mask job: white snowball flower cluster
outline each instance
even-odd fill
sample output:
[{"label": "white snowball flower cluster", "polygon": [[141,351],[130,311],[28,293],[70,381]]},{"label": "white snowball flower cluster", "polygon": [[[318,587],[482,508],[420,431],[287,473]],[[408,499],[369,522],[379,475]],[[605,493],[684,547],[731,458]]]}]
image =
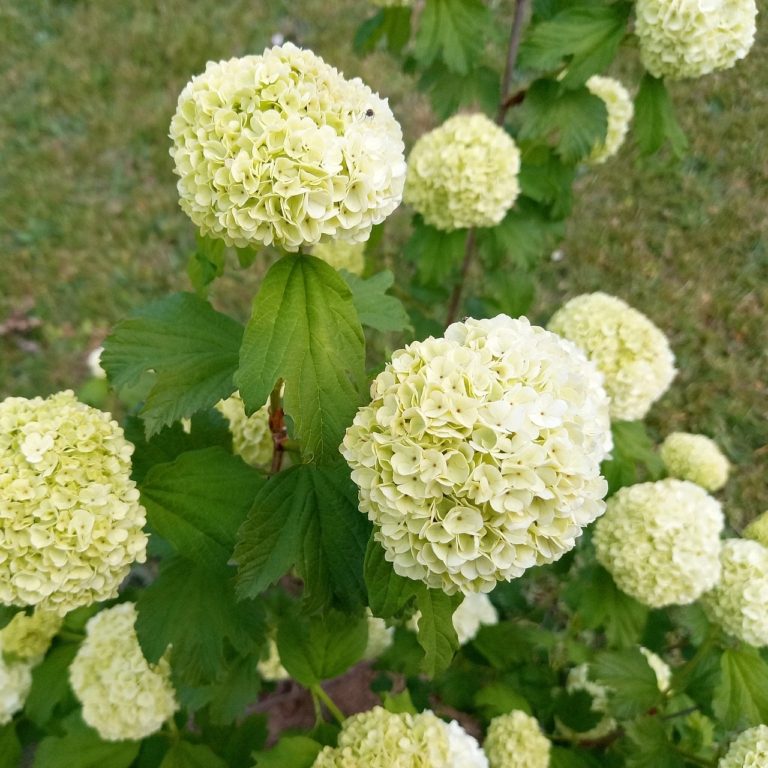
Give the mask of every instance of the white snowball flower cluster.
[{"label": "white snowball flower cluster", "polygon": [[756,541],[741,539],[729,539],[723,542],[721,554],[722,574],[720,580],[713,589],[702,597],[701,603],[710,619],[721,626],[726,632],[755,647],[768,646],[768,549]]},{"label": "white snowball flower cluster", "polygon": [[272,682],[277,682],[291,678],[290,675],[281,662],[276,642],[274,638],[270,637],[267,644],[267,652],[259,661],[257,665],[257,670],[263,679]]},{"label": "white snowball flower cluster", "polygon": [[340,450],[352,468],[352,478],[360,490],[360,506],[375,526],[375,536],[397,573],[450,593],[480,591],[489,592],[499,580],[515,578],[534,565],[552,562],[571,549],[584,528],[602,513],[607,485],[600,473],[600,463],[611,449],[608,402],[597,371],[572,344],[522,319],[503,316],[452,324],[443,338],[428,338],[396,352],[383,372],[372,382],[372,403],[359,410]]},{"label": "white snowball flower cluster", "polygon": [[405,713],[391,713],[379,706],[371,710],[348,718],[343,724],[336,748],[327,746],[321,751],[313,764],[313,768],[488,768],[486,757],[475,740],[456,723],[445,723],[429,711],[416,715]]},{"label": "white snowball flower cluster", "polygon": [[759,725],[742,732],[731,744],[727,752],[718,763],[718,768],[764,768],[768,763],[768,725]]},{"label": "white snowball flower cluster", "polygon": [[158,731],[178,708],[170,678],[170,668],[167,659],[163,658],[156,664],[149,664],[144,657],[135,631],[136,609],[133,603],[123,603],[99,613],[90,619],[86,626],[86,636],[69,669],[70,681],[73,692],[82,705],[83,719],[106,741],[140,740]]},{"label": "white snowball flower cluster", "polygon": [[30,662],[22,661],[6,661],[0,652],[0,726],[4,726],[11,721],[15,713],[23,708],[31,686],[32,680],[31,670],[33,666]]},{"label": "white snowball flower cluster", "polygon": [[635,31],[639,39],[641,59],[646,69],[655,77],[675,80],[699,77],[712,72],[729,68],[747,55],[755,39],[757,9],[755,0],[638,0],[636,4],[636,16]]},{"label": "white snowball flower cluster", "polygon": [[233,451],[243,459],[248,464],[257,468],[269,467],[273,452],[273,440],[269,422],[269,407],[267,403],[250,416],[246,416],[245,407],[238,391],[228,398],[217,403],[216,408],[228,421],[233,443]]},{"label": "white snowball flower cluster", "polygon": [[619,420],[636,420],[644,417],[652,405],[666,392],[675,376],[674,357],[666,337],[647,317],[617,297],[599,292],[576,297],[567,302],[550,320],[548,328],[575,343],[595,362],[605,378],[605,387],[611,399],[611,418]]},{"label": "white snowball flower cluster", "polygon": [[720,534],[724,525],[724,517],[719,502],[694,483],[672,479],[624,487],[609,499],[606,514],[597,522],[593,538],[597,559],[612,575],[620,589],[650,607],[658,608],[676,604],[690,604],[715,585],[720,577]]},{"label": "white snowball flower cluster", "polygon": [[110,415],[78,402],[70,390],[42,399],[7,398],[0,403],[0,568],[0,603],[19,605],[41,605],[63,614],[77,607],[114,597],[133,561],[143,562],[146,555],[145,512],[139,501],[139,491],[130,477],[133,446],[125,440],[123,431]]},{"label": "white snowball flower cluster", "polygon": [[477,635],[482,625],[492,625],[498,623],[498,612],[485,593],[469,593],[452,615],[452,622],[457,634],[460,645],[464,645],[472,640]]},{"label": "white snowball flower cluster", "polygon": [[482,114],[460,114],[451,118],[437,128],[423,135],[415,144],[409,157],[404,199],[421,215],[426,223],[440,230],[448,231],[472,227],[488,227],[497,225],[513,205],[519,193],[520,151],[506,131]]},{"label": "white snowball flower cluster", "polygon": [[490,723],[485,741],[483,746],[491,768],[548,768],[550,757],[551,743],[541,731],[538,721],[521,710],[515,710],[507,714],[494,718]]},{"label": "white snowball flower cluster", "polygon": [[317,244],[311,254],[321,259],[337,270],[344,270],[358,276],[362,274],[365,265],[364,260],[365,243],[351,243],[337,240],[332,242]]},{"label": "white snowball flower cluster", "polygon": [[719,490],[727,483],[730,464],[715,442],[704,435],[679,432],[675,432],[667,436],[660,448],[660,454],[670,476],[691,481],[711,492]]},{"label": "white snowball flower cluster", "polygon": [[363,660],[370,661],[378,659],[392,644],[394,636],[394,627],[388,627],[386,623],[383,619],[373,616],[368,608],[367,614],[368,634],[368,641],[363,656]]},{"label": "white snowball flower cluster", "polygon": [[623,144],[634,114],[634,107],[632,98],[622,83],[612,78],[595,75],[587,79],[586,86],[592,94],[600,98],[605,104],[607,111],[607,133],[604,141],[596,145],[593,149],[589,159],[592,164],[601,164],[615,155]]},{"label": "white snowball flower cluster", "polygon": [[63,622],[63,617],[56,611],[38,607],[32,614],[28,615],[22,612],[15,615],[9,623],[0,632],[0,648],[5,656],[30,662],[34,664],[38,663],[46,653],[54,637],[58,632]]},{"label": "white snowball flower cluster", "polygon": [[754,540],[768,548],[768,510],[751,521],[743,531],[742,535],[746,538]]},{"label": "white snowball flower cluster", "polygon": [[103,346],[99,346],[91,351],[87,356],[86,363],[91,376],[98,379],[106,379],[106,373],[101,364],[101,358],[103,351]]},{"label": "white snowball flower cluster", "polygon": [[208,63],[204,73],[193,78],[179,96],[177,110],[169,127],[181,206],[204,234],[223,239],[228,245],[275,244],[291,252],[333,237],[359,242],[367,240],[373,225],[382,222],[400,204],[406,171],[401,130],[387,103],[357,78],[349,80],[310,51],[286,43],[255,55]]}]

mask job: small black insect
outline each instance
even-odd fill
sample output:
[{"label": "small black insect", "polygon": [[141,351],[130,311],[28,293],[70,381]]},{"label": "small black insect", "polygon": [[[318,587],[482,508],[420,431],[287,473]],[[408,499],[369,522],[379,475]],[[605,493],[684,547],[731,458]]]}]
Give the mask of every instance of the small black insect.
[{"label": "small black insect", "polygon": [[374,111],[372,108],[368,108],[365,113],[366,117],[373,117],[374,115]]}]

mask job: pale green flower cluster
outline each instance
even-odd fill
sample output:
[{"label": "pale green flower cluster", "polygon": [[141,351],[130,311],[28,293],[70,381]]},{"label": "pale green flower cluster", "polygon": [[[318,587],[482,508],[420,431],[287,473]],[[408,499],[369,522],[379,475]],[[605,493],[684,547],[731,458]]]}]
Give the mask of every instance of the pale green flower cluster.
[{"label": "pale green flower cluster", "polygon": [[641,58],[646,69],[655,77],[676,80],[699,77],[712,72],[729,68],[747,55],[754,41],[757,9],[755,0],[638,0],[636,4],[636,16],[635,31],[639,39]]},{"label": "pale green flower cluster", "polygon": [[365,243],[351,243],[338,240],[319,244],[313,248],[312,255],[321,259],[337,270],[344,270],[356,275],[361,275],[365,267],[364,259]]},{"label": "pale green flower cluster", "polygon": [[647,317],[616,297],[599,292],[576,297],[567,302],[550,320],[548,328],[575,343],[595,362],[605,378],[605,387],[611,400],[611,418],[618,420],[638,420],[644,417],[652,405],[666,392],[675,376],[674,357],[666,337]]},{"label": "pale green flower cluster", "polygon": [[541,731],[538,721],[521,710],[514,710],[508,714],[494,718],[490,723],[485,741],[483,746],[491,768],[549,768],[551,743]]},{"label": "pale green flower cluster", "polygon": [[368,639],[365,651],[362,658],[367,661],[372,661],[378,658],[392,645],[394,634],[394,627],[388,627],[386,623],[383,619],[373,616],[368,608],[367,614],[368,634]]},{"label": "pale green flower cluster", "polygon": [[754,519],[747,525],[742,534],[746,538],[754,540],[768,548],[768,510]]},{"label": "pale green flower cluster", "polygon": [[133,446],[125,440],[123,431],[110,415],[78,402],[70,390],[42,399],[6,398],[0,406],[0,508],[0,603],[19,605],[40,605],[57,611],[61,615],[77,607],[114,597],[132,562],[145,560],[147,539],[142,529],[146,518],[135,483],[130,478]]},{"label": "pale green flower cluster", "polygon": [[604,141],[596,145],[593,149],[589,159],[592,164],[601,164],[615,155],[623,144],[634,114],[634,107],[632,98],[622,83],[612,78],[595,75],[587,80],[586,85],[592,94],[600,98],[605,104],[607,111],[607,133]]},{"label": "pale green flower cluster", "polygon": [[520,151],[505,130],[481,114],[460,114],[451,118],[437,128],[423,135],[415,144],[409,157],[404,199],[421,215],[426,223],[440,230],[448,231],[472,227],[488,227],[497,225],[513,205],[519,193]]},{"label": "pale green flower cluster", "polygon": [[352,479],[360,488],[360,507],[374,524],[375,536],[397,573],[449,592],[490,591],[499,580],[515,578],[534,565],[553,562],[572,548],[583,529],[602,513],[607,486],[599,466],[611,448],[608,403],[598,371],[574,345],[522,319],[503,316],[452,324],[443,338],[429,338],[398,351],[372,385],[372,403],[359,410],[340,450],[352,468]]},{"label": "pale green flower cluster", "polygon": [[640,645],[639,649],[649,664],[655,675],[660,692],[666,693],[671,689],[672,672],[669,666],[657,654]]},{"label": "pale green flower cluster", "polygon": [[273,452],[273,440],[269,422],[269,408],[267,404],[249,416],[246,415],[245,406],[238,391],[228,398],[217,403],[216,408],[228,421],[233,443],[233,451],[243,459],[248,464],[257,468],[269,467]]},{"label": "pale green flower cluster", "polygon": [[497,611],[486,594],[482,593],[471,593],[466,595],[463,601],[453,613],[452,622],[457,634],[460,645],[464,645],[474,639],[482,626],[495,624],[499,621]]},{"label": "pale green flower cluster", "polygon": [[10,722],[16,712],[20,711],[24,706],[31,687],[32,679],[31,673],[33,664],[27,661],[7,661],[0,652],[0,727]]},{"label": "pale green flower cluster", "polygon": [[719,490],[727,483],[730,465],[727,459],[713,440],[701,434],[675,432],[666,437],[660,448],[661,457],[670,475],[677,478],[691,481],[711,492]]},{"label": "pale green flower cluster", "polygon": [[170,677],[171,669],[165,656],[156,664],[148,663],[143,654],[135,631],[136,609],[134,603],[124,603],[102,611],[90,619],[86,627],[86,636],[69,669],[70,682],[73,692],[82,705],[83,719],[106,741],[140,740],[158,731],[178,708]]},{"label": "pale green flower cluster", "polygon": [[710,619],[721,626],[726,632],[755,647],[768,646],[768,549],[756,541],[741,539],[729,539],[723,542],[720,558],[722,566],[722,576],[714,588],[702,597],[702,605]]},{"label": "pale green flower cluster", "polygon": [[369,711],[355,715],[346,720],[339,735],[337,747],[325,747],[314,761],[313,768],[488,768],[487,761],[477,742],[456,723],[445,723],[429,711],[416,715],[405,713],[391,713],[379,706]]},{"label": "pale green flower cluster", "polygon": [[400,204],[406,171],[401,130],[387,103],[357,78],[350,81],[312,52],[287,43],[254,55],[207,64],[205,72],[193,78],[182,91],[170,128],[181,206],[204,234],[223,239],[228,245],[275,244],[291,252],[333,237],[362,243],[368,239],[372,226],[381,222]]},{"label": "pale green flower cluster", "polygon": [[91,351],[88,355],[86,360],[86,364],[92,377],[99,379],[106,379],[106,372],[101,365],[101,357],[103,353],[103,346],[99,346]]},{"label": "pale green flower cluster", "polygon": [[270,637],[267,644],[267,652],[259,661],[257,665],[257,670],[263,679],[272,682],[277,682],[291,678],[290,675],[281,662],[276,642],[274,638]]},{"label": "pale green flower cluster", "polygon": [[656,608],[692,603],[719,581],[721,568],[719,557],[721,545],[719,537],[724,525],[724,517],[719,502],[694,483],[672,479],[624,487],[609,499],[606,512],[596,525],[593,538],[597,559],[611,574],[621,590],[648,606]]},{"label": "pale green flower cluster", "polygon": [[7,626],[0,631],[0,647],[4,655],[36,664],[40,661],[47,651],[54,637],[61,627],[64,618],[56,611],[39,607],[31,614],[19,613],[14,616]]},{"label": "pale green flower cluster", "polygon": [[765,768],[768,764],[768,725],[759,725],[743,732],[732,742],[727,752],[719,761],[718,768]]}]

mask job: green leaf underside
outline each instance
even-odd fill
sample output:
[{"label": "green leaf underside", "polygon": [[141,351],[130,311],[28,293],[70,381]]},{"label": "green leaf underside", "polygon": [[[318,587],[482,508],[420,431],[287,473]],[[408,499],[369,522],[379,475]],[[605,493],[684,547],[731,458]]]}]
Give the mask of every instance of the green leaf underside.
[{"label": "green leaf underside", "polygon": [[405,330],[410,327],[410,319],[401,301],[397,298],[387,294],[387,290],[394,284],[394,276],[388,269],[365,279],[343,271],[342,276],[351,290],[353,301],[362,325],[383,332],[393,332]]},{"label": "green leaf underside", "polygon": [[205,745],[197,745],[182,741],[179,741],[172,745],[161,763],[159,768],[227,768],[226,762]]},{"label": "green leaf underside", "polygon": [[605,139],[607,128],[607,109],[604,101],[593,94],[584,86],[568,91],[559,81],[543,79],[535,81],[530,87],[520,111],[522,121],[519,135],[520,139],[552,140],[559,156],[567,163],[572,163],[587,157],[594,146]]},{"label": "green leaf underside", "polygon": [[629,768],[683,768],[685,762],[682,757],[675,752],[674,746],[666,732],[664,724],[660,719],[652,717],[645,717],[628,724],[626,728],[626,734],[632,745],[626,764]]},{"label": "green leaf underside", "polygon": [[172,666],[179,679],[190,685],[211,683],[219,678],[224,668],[225,649],[230,646],[240,653],[249,653],[262,644],[264,633],[264,618],[261,606],[253,601],[236,601],[232,569],[223,566],[213,569],[181,557],[174,557],[164,563],[156,580],[142,592],[137,602],[138,614],[136,629],[145,657],[154,664],[165,652],[168,645],[172,645]]},{"label": "green leaf underside", "polygon": [[366,544],[370,535],[370,524],[358,508],[357,491],[349,476],[347,464],[339,463],[333,466],[297,465],[271,478],[257,495],[252,508],[240,530],[235,551],[235,560],[238,565],[238,595],[245,597],[254,597],[296,565],[305,583],[305,610],[318,610],[332,603],[346,609],[363,603],[365,598],[363,567]]},{"label": "green leaf underside", "polygon": [[521,67],[528,69],[550,70],[558,67],[566,59],[567,66],[562,82],[567,87],[579,87],[592,75],[603,72],[612,61],[625,34],[631,4],[619,2],[609,5],[576,5],[562,11],[552,18],[530,27],[521,46],[519,59]]},{"label": "green leaf underside", "polygon": [[716,687],[712,704],[715,715],[729,730],[742,730],[756,725],[768,723],[768,666],[756,649],[743,645],[737,648],[728,648],[723,654],[720,662],[721,674],[719,683]]},{"label": "green leaf underside", "polygon": [[265,480],[258,472],[219,446],[181,454],[173,463],[157,465],[150,470],[141,486],[142,502],[146,508],[149,522],[154,531],[171,543],[180,555],[200,563],[212,566],[225,565],[234,549],[237,531]]},{"label": "green leaf underside", "polygon": [[688,146],[687,138],[676,118],[672,101],[663,80],[655,78],[647,72],[641,81],[640,87],[635,99],[635,114],[633,122],[633,132],[641,153],[648,155],[658,151],[667,140],[676,156],[684,156]]},{"label": "green leaf underside", "polygon": [[328,462],[337,458],[340,442],[361,401],[365,378],[364,361],[364,338],[350,290],[336,271],[320,259],[310,256],[290,255],[282,258],[270,268],[254,301],[252,315],[246,329],[240,354],[240,367],[235,378],[249,413],[264,405],[278,379],[284,379],[284,409],[293,421],[305,458]]},{"label": "green leaf underside", "polygon": [[598,681],[612,689],[609,704],[610,712],[619,718],[630,718],[644,713],[660,703],[662,697],[655,674],[645,657],[638,648],[634,647],[626,650],[618,651],[605,651],[598,654],[593,665],[593,674]]},{"label": "green leaf underside", "polygon": [[339,676],[361,659],[366,647],[368,635],[367,622],[362,613],[356,616],[332,610],[310,619],[294,615],[285,616],[278,628],[277,645],[282,664],[295,680],[307,687],[318,685],[324,680]]},{"label": "green leaf underside", "polygon": [[234,391],[233,375],[238,366],[238,355],[243,329],[236,321],[216,311],[203,299],[188,293],[179,293],[151,304],[138,311],[134,316],[119,323],[105,342],[101,362],[117,391],[134,386],[145,372],[154,371],[155,377],[141,411],[148,438],[163,427],[213,405]]},{"label": "green leaf underside", "polygon": [[404,256],[416,266],[420,280],[429,285],[438,285],[444,283],[458,269],[463,257],[467,235],[467,230],[457,230],[450,232],[444,232],[427,225],[420,216],[414,216],[412,233],[404,249]]},{"label": "green leaf underside", "polygon": [[272,750],[256,753],[254,757],[256,761],[256,768],[311,768],[318,754],[322,748],[321,744],[305,736],[297,735],[282,737]]}]

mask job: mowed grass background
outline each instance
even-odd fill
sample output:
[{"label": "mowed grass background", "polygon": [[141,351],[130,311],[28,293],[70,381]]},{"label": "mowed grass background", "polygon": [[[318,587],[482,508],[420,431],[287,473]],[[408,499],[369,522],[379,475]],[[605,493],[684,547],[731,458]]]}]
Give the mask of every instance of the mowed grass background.
[{"label": "mowed grass background", "polygon": [[[411,143],[433,121],[426,101],[383,52],[361,60],[350,51],[354,28],[371,10],[363,0],[242,1],[192,0],[122,0],[112,3],[83,0],[0,2],[0,331],[0,396],[43,394],[81,384],[87,376],[84,357],[116,321],[133,308],[172,289],[188,289],[185,267],[195,231],[178,207],[166,130],[179,92],[191,75],[202,70],[206,61],[261,51],[276,32],[310,47],[350,75],[359,75],[390,99]],[[737,527],[768,507],[768,231],[768,151],[763,132],[768,120],[768,11],[765,7],[757,45],[748,59],[727,72],[672,87],[679,116],[692,141],[689,156],[679,161],[665,153],[642,164],[629,147],[610,163],[581,177],[562,260],[543,264],[533,319],[543,322],[566,297],[597,289],[619,295],[650,316],[669,335],[681,369],[674,387],[653,410],[649,423],[661,435],[674,429],[705,432],[717,440],[734,463],[733,478],[723,495],[730,518]],[[216,288],[216,304],[244,320],[260,275],[257,266],[245,273],[231,269]],[[388,228],[390,262],[395,261],[408,216],[402,211]],[[10,333],[7,319],[40,321],[40,326]]]}]

